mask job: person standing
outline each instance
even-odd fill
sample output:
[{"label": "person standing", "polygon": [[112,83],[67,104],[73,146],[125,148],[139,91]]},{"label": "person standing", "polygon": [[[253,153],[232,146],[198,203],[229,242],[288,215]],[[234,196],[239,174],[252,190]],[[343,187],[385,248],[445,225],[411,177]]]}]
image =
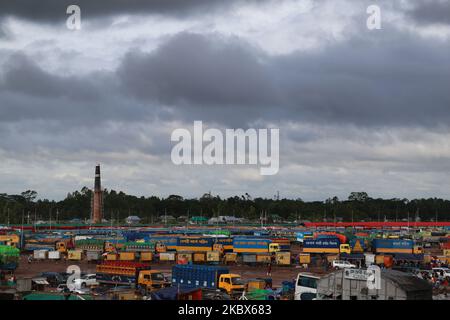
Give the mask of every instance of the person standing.
[{"label": "person standing", "polygon": [[271,262],[268,263],[267,276],[271,276],[272,264]]}]

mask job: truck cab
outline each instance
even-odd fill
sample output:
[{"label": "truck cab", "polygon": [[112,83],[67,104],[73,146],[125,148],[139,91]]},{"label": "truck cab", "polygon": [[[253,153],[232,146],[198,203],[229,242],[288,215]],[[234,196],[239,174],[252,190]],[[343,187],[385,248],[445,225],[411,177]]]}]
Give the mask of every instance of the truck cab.
[{"label": "truck cab", "polygon": [[413,249],[413,254],[423,254],[423,250],[422,246],[414,246]]},{"label": "truck cab", "polygon": [[161,271],[155,270],[141,270],[139,273],[137,280],[138,287],[140,287],[150,291],[154,289],[158,289],[167,287],[171,284],[166,279]]},{"label": "truck cab", "polygon": [[219,251],[222,255],[224,252],[224,246],[222,244],[216,243],[214,244],[213,245],[213,251]]},{"label": "truck cab", "polygon": [[114,245],[114,244],[108,241],[104,243],[104,251],[110,253],[108,252],[112,252],[116,251],[116,249]]},{"label": "truck cab", "polygon": [[313,300],[317,299],[317,289],[318,281],[320,280],[320,276],[310,273],[299,273],[296,280],[294,300]]},{"label": "truck cab", "polygon": [[240,294],[244,291],[245,287],[245,283],[241,280],[241,276],[237,274],[223,274],[219,276],[218,288],[223,290],[225,291],[231,296],[235,295]]},{"label": "truck cab", "polygon": [[55,247],[56,251],[59,251],[61,253],[67,253],[67,249],[66,244],[64,241],[57,241]]},{"label": "truck cab", "polygon": [[161,242],[157,242],[155,246],[155,249],[157,253],[163,253],[167,251],[167,249],[166,245]]},{"label": "truck cab", "polygon": [[279,244],[277,243],[270,243],[268,249],[269,253],[273,253],[281,251],[281,248]]},{"label": "truck cab", "polygon": [[339,250],[340,254],[341,253],[351,254],[351,248],[349,244],[341,244]]}]

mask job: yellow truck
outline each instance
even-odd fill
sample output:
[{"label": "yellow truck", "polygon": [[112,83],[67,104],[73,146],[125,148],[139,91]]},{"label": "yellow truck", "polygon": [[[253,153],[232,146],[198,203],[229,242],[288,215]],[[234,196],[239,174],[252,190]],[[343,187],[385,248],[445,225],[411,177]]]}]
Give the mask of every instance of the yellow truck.
[{"label": "yellow truck", "polygon": [[238,274],[222,274],[219,278],[218,287],[219,289],[224,291],[231,296],[236,296],[242,294],[245,288],[245,283],[241,280],[241,276]]},{"label": "yellow truck", "polygon": [[161,271],[157,270],[151,270],[150,266],[146,264],[134,262],[110,261],[97,265],[96,270],[96,276],[97,282],[101,284],[124,285],[135,285],[137,289],[139,289],[145,292],[170,286],[170,282],[166,279]]},{"label": "yellow truck", "polygon": [[0,235],[0,245],[5,245],[14,247],[19,248],[20,238],[17,234],[10,234],[8,235]]}]

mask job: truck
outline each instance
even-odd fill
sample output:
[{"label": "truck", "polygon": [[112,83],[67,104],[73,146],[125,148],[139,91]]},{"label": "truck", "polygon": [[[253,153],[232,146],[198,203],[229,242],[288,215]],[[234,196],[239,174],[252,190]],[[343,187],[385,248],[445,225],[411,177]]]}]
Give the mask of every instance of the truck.
[{"label": "truck", "polygon": [[233,241],[233,252],[242,254],[255,253],[273,253],[281,251],[280,244],[273,242],[269,239],[249,238],[235,238]]},{"label": "truck", "polygon": [[172,269],[172,286],[177,285],[181,287],[184,287],[217,289],[225,292],[232,297],[236,297],[241,295],[245,289],[245,283],[241,280],[241,276],[238,274],[234,274],[230,273],[228,268],[216,266],[192,265],[175,265]]},{"label": "truck", "polygon": [[18,248],[20,245],[20,236],[16,234],[1,234],[0,237],[0,245],[4,245],[11,246]]},{"label": "truck", "polygon": [[339,238],[323,238],[319,239],[308,239],[303,241],[303,253],[315,253],[319,254],[332,253],[337,254],[341,253],[345,253],[349,254],[351,253],[351,249],[349,244],[341,244]]},{"label": "truck", "polygon": [[225,245],[228,249],[230,244],[225,241],[218,241],[221,240],[211,237],[179,237],[177,241],[177,252],[183,251],[201,252],[218,251],[222,253],[225,251]]},{"label": "truck", "polygon": [[135,262],[113,261],[109,261],[96,265],[96,281],[101,284],[122,285],[128,285],[147,292],[152,290],[164,288],[171,285],[170,284],[162,272],[158,270],[152,270],[149,264]]},{"label": "truck", "polygon": [[414,242],[413,240],[391,239],[373,239],[372,243],[372,247],[375,253],[391,253],[389,254],[398,253],[405,253],[412,254],[421,250],[418,248],[415,249]]},{"label": "truck", "polygon": [[353,253],[363,253],[368,247],[368,243],[367,239],[361,238],[354,238],[349,241],[349,244]]}]

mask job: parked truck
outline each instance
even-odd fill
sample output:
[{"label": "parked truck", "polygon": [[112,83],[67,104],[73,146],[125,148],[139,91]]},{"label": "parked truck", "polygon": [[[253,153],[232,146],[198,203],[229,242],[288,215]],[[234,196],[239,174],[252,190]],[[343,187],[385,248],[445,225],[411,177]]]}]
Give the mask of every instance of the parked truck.
[{"label": "parked truck", "polygon": [[423,253],[421,247],[414,245],[414,240],[390,239],[373,239],[372,243],[372,247],[375,253],[387,253],[392,254],[397,253],[418,254]]},{"label": "parked truck", "polygon": [[215,266],[191,265],[177,265],[172,267],[172,285],[178,285],[184,287],[198,287],[203,288],[218,289],[225,292],[231,296],[234,297],[241,295],[245,288],[245,283],[241,280],[241,276],[238,274],[234,274],[230,273],[228,268]]},{"label": "parked truck", "polygon": [[109,261],[96,265],[96,281],[101,284],[124,285],[129,285],[138,289],[141,289],[145,291],[150,291],[170,286],[170,282],[166,279],[161,271],[156,270],[152,270],[148,264],[134,262],[114,261]]},{"label": "parked truck", "polygon": [[269,239],[249,238],[235,238],[233,242],[233,252],[242,254],[257,253],[273,253],[281,251],[280,244],[276,243]]},{"label": "parked truck", "polygon": [[323,238],[319,239],[305,239],[303,242],[303,253],[314,253],[319,254],[332,253],[336,254],[343,253],[351,254],[351,249],[349,244],[342,244],[338,238]]}]

